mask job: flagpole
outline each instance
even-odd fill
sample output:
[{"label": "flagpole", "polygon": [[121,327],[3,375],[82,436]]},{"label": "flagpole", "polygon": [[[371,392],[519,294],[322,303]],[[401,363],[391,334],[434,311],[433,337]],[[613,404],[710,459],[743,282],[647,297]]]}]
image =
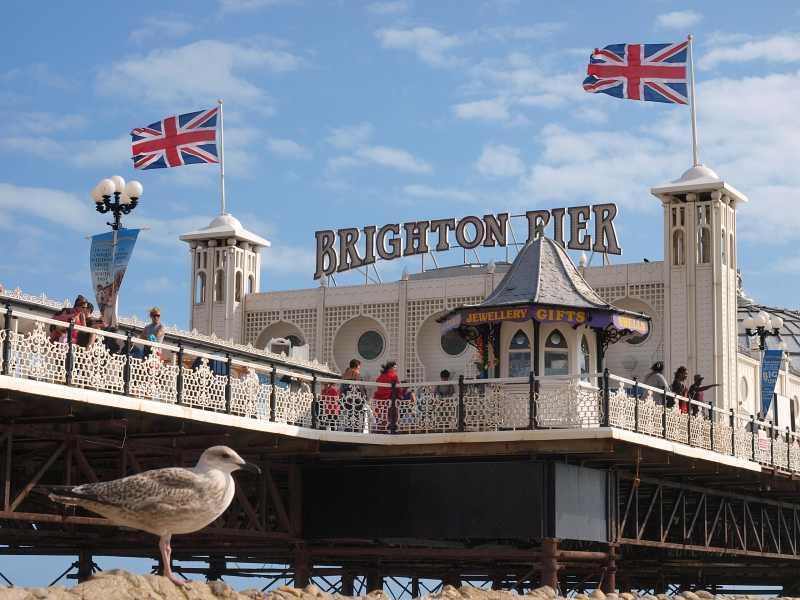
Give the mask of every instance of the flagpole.
[{"label": "flagpole", "polygon": [[223,117],[222,99],[218,99],[219,109],[220,139],[220,158],[221,180],[221,214],[225,214],[225,196],[224,163],[224,140]]},{"label": "flagpole", "polygon": [[694,166],[699,166],[699,161],[697,135],[696,114],[695,87],[693,63],[692,40],[692,35],[688,35],[688,47],[689,69],[691,89],[690,102],[691,114],[692,130],[693,152]]}]

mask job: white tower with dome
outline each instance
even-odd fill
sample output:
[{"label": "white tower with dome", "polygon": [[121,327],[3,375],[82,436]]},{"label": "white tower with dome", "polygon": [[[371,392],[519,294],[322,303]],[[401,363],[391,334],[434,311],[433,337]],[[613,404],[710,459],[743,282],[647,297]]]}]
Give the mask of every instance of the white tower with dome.
[{"label": "white tower with dome", "polygon": [[227,212],[213,219],[209,226],[181,235],[179,239],[189,243],[192,259],[190,327],[205,335],[213,334],[222,339],[242,343],[243,339],[244,302],[246,294],[260,292],[260,248],[271,246],[270,242],[244,229],[240,221]]},{"label": "white tower with dome", "polygon": [[665,363],[672,372],[681,364],[689,370],[689,386],[695,373],[703,374],[706,383],[719,383],[722,387],[706,391],[706,401],[713,400],[715,406],[727,409],[736,397],[737,367],[737,286],[736,219],[738,205],[747,202],[747,198],[703,165],[696,165],[685,172],[680,179],[652,189],[651,193],[662,201],[664,213],[664,293]]}]

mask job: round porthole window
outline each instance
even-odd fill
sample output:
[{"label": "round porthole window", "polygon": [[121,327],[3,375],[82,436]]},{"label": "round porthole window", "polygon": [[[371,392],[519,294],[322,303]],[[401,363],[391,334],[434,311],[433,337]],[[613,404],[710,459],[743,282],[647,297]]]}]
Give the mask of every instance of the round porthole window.
[{"label": "round porthole window", "polygon": [[376,359],[381,356],[384,350],[384,340],[382,335],[376,331],[372,330],[365,332],[358,338],[357,349],[359,355],[362,359],[371,361]]},{"label": "round porthole window", "polygon": [[739,397],[742,402],[746,401],[748,397],[748,383],[746,377],[741,377],[739,385]]},{"label": "round porthole window", "polygon": [[455,330],[451,330],[440,337],[440,344],[443,351],[450,356],[457,356],[463,353],[467,347],[467,343]]}]

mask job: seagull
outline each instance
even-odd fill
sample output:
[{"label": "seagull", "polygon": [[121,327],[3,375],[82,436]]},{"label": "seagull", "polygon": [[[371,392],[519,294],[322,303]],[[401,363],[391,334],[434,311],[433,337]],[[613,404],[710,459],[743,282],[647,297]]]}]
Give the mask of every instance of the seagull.
[{"label": "seagull", "polygon": [[191,585],[174,574],[171,568],[171,535],[195,532],[210,524],[225,511],[233,499],[235,487],[231,472],[241,469],[260,474],[260,470],[256,465],[246,462],[233,450],[225,446],[214,446],[205,451],[194,468],[173,467],[147,471],[116,480],[72,486],[39,486],[51,499],[69,505],[81,506],[105,517],[119,525],[146,531],[160,536],[159,546],[164,567],[164,576],[174,583],[186,589],[191,589]]}]

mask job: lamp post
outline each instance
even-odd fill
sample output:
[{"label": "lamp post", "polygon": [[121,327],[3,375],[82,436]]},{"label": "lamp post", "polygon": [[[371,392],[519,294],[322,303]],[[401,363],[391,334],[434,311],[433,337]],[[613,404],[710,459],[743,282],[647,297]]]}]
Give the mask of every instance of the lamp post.
[{"label": "lamp post", "polygon": [[114,222],[107,223],[115,232],[123,228],[120,219],[122,214],[128,215],[138,204],[138,200],[143,192],[143,187],[139,182],[135,181],[126,182],[122,177],[116,175],[108,179],[102,179],[92,191],[91,198],[96,204],[96,210],[102,214],[110,212],[114,213]]},{"label": "lamp post", "polygon": [[[748,337],[757,336],[759,341],[759,350],[764,352],[766,339],[771,336],[780,337],[780,330],[784,323],[782,318],[778,316],[773,316],[763,310],[752,316],[749,315],[743,319],[743,324],[745,328],[745,332]],[[785,349],[785,343],[781,340],[778,348]]]}]

